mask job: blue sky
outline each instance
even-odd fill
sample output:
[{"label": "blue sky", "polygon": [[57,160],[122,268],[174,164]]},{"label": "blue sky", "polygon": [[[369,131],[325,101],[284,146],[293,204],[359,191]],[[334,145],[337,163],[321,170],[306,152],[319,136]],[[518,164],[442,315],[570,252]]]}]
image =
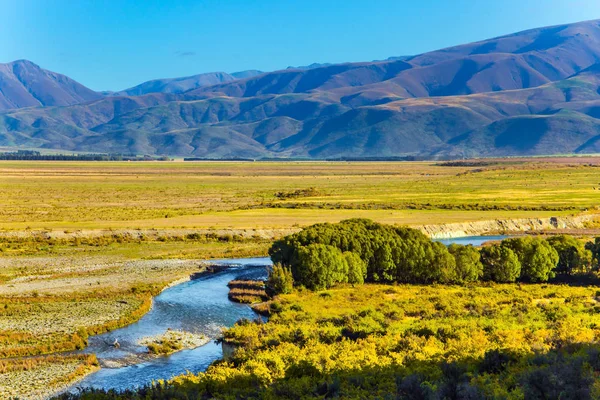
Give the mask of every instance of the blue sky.
[{"label": "blue sky", "polygon": [[28,59],[48,69],[63,73],[96,90],[117,90],[129,87],[150,79],[191,75],[204,72],[219,71],[232,72],[248,69],[274,70],[293,65],[304,65],[316,62],[365,61],[399,55],[408,55],[506,34],[530,28],[600,18],[600,1],[596,0],[360,0],[136,0],[0,0],[0,62]]}]

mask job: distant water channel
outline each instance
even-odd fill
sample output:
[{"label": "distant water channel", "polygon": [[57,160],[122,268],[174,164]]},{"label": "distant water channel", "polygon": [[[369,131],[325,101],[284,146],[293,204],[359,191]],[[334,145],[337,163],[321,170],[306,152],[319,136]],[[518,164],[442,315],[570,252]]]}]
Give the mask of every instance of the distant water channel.
[{"label": "distant water channel", "polygon": [[[113,360],[134,360],[147,351],[145,347],[136,344],[143,337],[164,333],[168,328],[203,334],[214,339],[219,335],[221,327],[231,327],[239,318],[254,319],[258,317],[249,306],[235,303],[228,300],[228,282],[237,278],[256,279],[264,279],[267,274],[267,266],[272,265],[269,258],[214,260],[212,264],[231,265],[230,269],[177,285],[166,290],[155,298],[153,308],[136,323],[106,334],[90,337],[88,347],[84,352],[95,353],[102,364],[108,364]],[[160,379],[166,379],[189,372],[195,373],[203,371],[214,361],[222,357],[222,347],[211,340],[208,344],[192,350],[185,350],[166,357],[153,358],[149,360],[115,368],[105,367],[74,385],[70,390],[75,391],[79,388],[117,389],[121,390],[139,387]],[[447,245],[453,243],[479,245],[488,240],[502,240],[506,236],[475,236],[459,238],[438,240]],[[111,345],[117,338],[121,347],[117,350]]]}]

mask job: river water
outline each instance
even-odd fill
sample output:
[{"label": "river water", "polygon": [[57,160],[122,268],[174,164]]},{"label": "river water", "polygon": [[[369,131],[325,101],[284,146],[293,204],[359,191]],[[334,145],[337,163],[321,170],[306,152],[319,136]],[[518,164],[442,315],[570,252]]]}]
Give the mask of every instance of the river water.
[{"label": "river water", "polygon": [[[111,360],[133,358],[146,352],[146,347],[137,345],[137,341],[144,337],[164,333],[168,328],[203,334],[212,338],[219,337],[221,327],[229,327],[241,318],[254,319],[258,317],[248,306],[229,301],[227,283],[236,278],[263,279],[267,276],[267,266],[272,264],[269,258],[217,260],[210,263],[230,265],[234,266],[222,272],[206,275],[198,279],[183,283],[166,290],[155,298],[152,309],[136,323],[106,334],[90,337],[86,352],[95,353],[101,363]],[[211,341],[205,345],[192,350],[184,350],[167,357],[160,357],[136,364],[118,368],[104,368],[74,385],[74,389],[88,387],[120,390],[144,385],[159,379],[167,379],[190,371],[196,373],[204,370],[214,361],[222,357],[222,347]],[[112,345],[115,339],[119,340],[120,348],[116,350]]]},{"label": "river water", "polygon": [[[131,365],[114,368],[105,367],[74,385],[71,390],[75,391],[79,388],[115,389],[120,390],[133,388],[145,385],[159,379],[166,379],[189,372],[196,373],[203,371],[214,361],[222,357],[221,346],[212,341],[205,345],[192,350],[184,350],[169,356],[155,358],[140,362],[146,352],[146,347],[136,344],[141,338],[163,333],[170,328],[196,333],[202,333],[211,338],[219,337],[221,327],[231,327],[239,318],[254,319],[258,317],[248,306],[229,301],[227,282],[237,278],[264,279],[267,274],[267,266],[271,265],[270,258],[249,258],[212,261],[212,264],[231,265],[232,267],[222,272],[204,276],[198,279],[183,283],[166,290],[155,298],[152,309],[136,323],[106,334],[90,337],[88,347],[84,352],[96,354],[101,364],[109,364],[111,360],[139,360]],[[453,243],[479,245],[488,240],[502,240],[506,236],[476,236],[451,239],[438,240],[447,245]],[[116,338],[122,347],[115,349],[112,345]]]}]

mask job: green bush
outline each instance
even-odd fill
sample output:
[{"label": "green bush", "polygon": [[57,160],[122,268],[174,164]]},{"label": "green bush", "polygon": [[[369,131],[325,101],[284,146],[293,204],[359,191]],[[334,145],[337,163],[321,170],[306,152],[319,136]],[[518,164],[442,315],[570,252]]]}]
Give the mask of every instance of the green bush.
[{"label": "green bush", "polygon": [[338,283],[348,281],[348,265],[341,251],[335,247],[321,244],[311,244],[307,246],[298,247],[297,260],[292,266],[292,273],[295,280],[309,289],[314,290],[323,290],[331,287]]},{"label": "green bush", "polygon": [[577,272],[587,272],[590,270],[592,262],[592,253],[590,250],[586,249],[583,243],[571,236],[567,235],[557,235],[547,239],[548,243],[558,252],[559,259],[556,271],[559,274],[571,275]]},{"label": "green bush", "polygon": [[348,283],[355,284],[363,284],[367,273],[367,265],[356,253],[350,252],[344,252],[343,255],[346,262],[348,266]]},{"label": "green bush", "polygon": [[[303,283],[303,278],[309,275],[305,274],[299,278],[302,273],[299,263],[301,249],[314,244],[320,244],[344,253],[349,252],[356,254],[366,265],[366,275],[364,280],[368,282],[391,282],[424,283],[448,282],[454,274],[455,262],[444,245],[434,242],[421,232],[414,229],[380,224],[364,219],[351,219],[335,224],[317,224],[275,242],[269,251],[272,261],[291,268],[297,283],[310,287],[312,283]],[[340,282],[355,281],[356,276],[338,280]]]},{"label": "green bush", "polygon": [[269,296],[292,293],[293,289],[294,282],[292,274],[289,268],[286,268],[278,264],[276,264],[270,269],[268,278],[266,282],[266,291]]}]

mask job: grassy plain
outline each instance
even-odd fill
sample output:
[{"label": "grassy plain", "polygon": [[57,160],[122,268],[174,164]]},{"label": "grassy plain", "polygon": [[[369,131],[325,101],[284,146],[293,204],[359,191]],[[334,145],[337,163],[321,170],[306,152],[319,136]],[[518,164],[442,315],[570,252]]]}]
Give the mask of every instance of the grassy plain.
[{"label": "grassy plain", "polygon": [[[599,158],[586,159],[561,159],[501,160],[457,166],[445,166],[434,163],[232,162],[153,162],[131,163],[73,162],[0,162],[0,357],[34,356],[83,347],[87,335],[117,328],[134,321],[150,308],[151,297],[172,282],[185,278],[200,269],[200,259],[265,255],[272,238],[313,223],[363,217],[386,223],[415,225],[516,218],[571,215],[595,209],[600,199]],[[0,385],[19,378],[24,371],[16,364],[7,364]],[[52,379],[60,379],[64,371],[59,368],[44,367]],[[38,365],[72,363],[57,356]]]},{"label": "grassy plain", "polygon": [[595,207],[600,199],[600,184],[597,175],[598,159],[589,159],[555,162],[551,160],[503,160],[483,165],[461,166],[443,166],[429,162],[394,163],[290,162],[191,162],[97,163],[87,162],[0,162],[0,229],[16,230],[33,229],[204,228],[278,228],[309,224],[326,220],[334,222],[351,216],[360,216],[387,223],[422,224],[434,222],[492,219],[502,217],[524,217],[574,212]]}]

